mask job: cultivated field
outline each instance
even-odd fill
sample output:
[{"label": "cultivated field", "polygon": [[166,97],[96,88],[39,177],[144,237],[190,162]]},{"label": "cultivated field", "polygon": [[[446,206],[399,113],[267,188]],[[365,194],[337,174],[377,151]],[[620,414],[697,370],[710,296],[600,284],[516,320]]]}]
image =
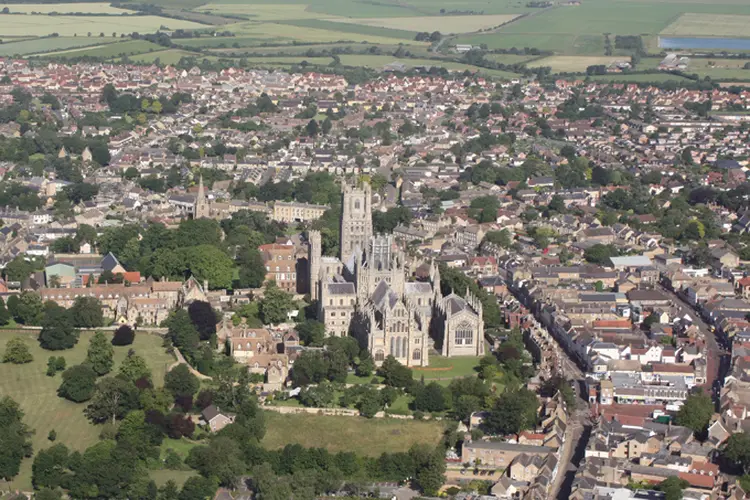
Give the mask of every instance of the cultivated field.
[{"label": "cultivated field", "polygon": [[[61,382],[61,375],[50,377],[46,376],[47,359],[51,356],[64,356],[68,366],[79,364],[85,359],[88,344],[92,334],[88,333],[82,334],[78,343],[73,349],[53,352],[41,349],[36,339],[36,334],[29,333],[24,336],[34,358],[33,362],[24,365],[0,364],[0,395],[8,395],[20,404],[25,414],[24,422],[36,431],[32,439],[34,451],[48,447],[52,444],[47,440],[48,432],[54,429],[57,434],[57,442],[62,443],[75,450],[82,450],[97,441],[100,429],[90,423],[83,414],[84,404],[76,404],[57,396],[56,392]],[[113,374],[117,373],[118,368],[130,348],[145,358],[152,370],[155,385],[162,386],[166,369],[175,360],[162,349],[162,337],[137,333],[135,343],[131,346],[115,347],[115,364]],[[30,490],[31,468],[32,459],[28,459],[23,461],[20,475],[11,483],[14,488]],[[4,352],[7,341],[15,335],[7,332],[0,332],[0,352]]]},{"label": "cultivated field", "polygon": [[300,4],[281,2],[274,4],[257,4],[250,2],[246,3],[228,4],[230,3],[210,3],[193,10],[200,12],[207,12],[218,15],[223,14],[232,14],[246,16],[252,20],[263,21],[298,19],[309,19],[320,18],[321,15],[307,10],[308,4]]},{"label": "cultivated field", "polygon": [[342,34],[355,34],[365,36],[387,37],[395,39],[399,39],[403,42],[409,43],[414,40],[417,32],[373,26],[344,22],[335,22],[331,20],[309,19],[301,19],[299,20],[279,21],[280,23],[295,26],[302,28],[314,28]]},{"label": "cultivated field", "polygon": [[446,68],[451,71],[465,71],[476,72],[502,79],[508,79],[519,78],[519,75],[514,73],[496,70],[492,70],[466,64],[450,61],[423,59],[399,59],[392,56],[382,55],[368,55],[359,54],[355,55],[341,55],[340,57],[342,64],[350,66],[363,66],[376,69],[380,69],[384,66],[394,62],[404,64],[407,68],[412,67],[421,66],[428,67],[433,66]]},{"label": "cultivated field", "polygon": [[704,14],[686,13],[681,16],[660,33],[663,35],[684,36],[738,37],[747,37],[750,24],[750,16],[713,14]]},{"label": "cultivated field", "polygon": [[459,33],[469,33],[499,26],[509,22],[518,17],[514,15],[484,15],[480,16],[466,15],[464,16],[427,16],[376,18],[332,18],[327,20],[338,23],[348,23],[417,32],[422,31],[438,31],[444,34]]},{"label": "cultivated field", "polygon": [[90,38],[86,37],[52,37],[48,38],[41,38],[0,44],[0,56],[28,55],[50,51],[56,51],[117,42],[120,38],[103,37],[105,38],[94,37]]},{"label": "cultivated field", "polygon": [[157,51],[165,49],[162,46],[145,40],[129,40],[93,47],[56,52],[44,55],[65,58],[75,58],[84,56],[102,58],[108,58],[119,57],[123,55],[129,55],[146,53],[150,51]]},{"label": "cultivated field", "polygon": [[351,451],[368,456],[378,456],[385,452],[405,452],[415,443],[437,444],[443,432],[443,427],[440,422],[388,419],[367,419],[359,417],[342,417],[322,416],[306,414],[282,415],[272,411],[266,411],[266,434],[262,442],[263,446],[272,449],[281,448],[288,444],[298,443],[306,447],[323,447],[334,453],[340,451]]},{"label": "cultivated field", "polygon": [[22,35],[45,36],[56,32],[61,36],[87,36],[90,32],[94,37],[102,33],[106,35],[137,32],[142,33],[150,33],[155,32],[163,26],[167,29],[194,29],[205,28],[204,25],[187,21],[172,19],[156,16],[78,16],[22,15],[2,15],[0,26],[0,37],[7,35]]},{"label": "cultivated field", "polygon": [[205,57],[198,53],[175,49],[167,49],[135,55],[129,58],[133,61],[145,63],[153,63],[158,59],[160,64],[167,64],[172,65],[178,63],[181,58],[186,57],[198,57],[213,60],[213,57]]},{"label": "cultivated field", "polygon": [[109,3],[96,3],[74,2],[72,3],[31,4],[17,4],[3,5],[8,7],[11,13],[37,13],[46,14],[54,12],[60,14],[72,13],[99,14],[120,15],[124,13],[132,14],[134,11],[112,7]]},{"label": "cultivated field", "polygon": [[594,65],[608,65],[619,60],[628,60],[624,57],[608,56],[553,56],[533,61],[529,66],[532,67],[551,67],[553,73],[562,72],[585,72],[588,67]]}]

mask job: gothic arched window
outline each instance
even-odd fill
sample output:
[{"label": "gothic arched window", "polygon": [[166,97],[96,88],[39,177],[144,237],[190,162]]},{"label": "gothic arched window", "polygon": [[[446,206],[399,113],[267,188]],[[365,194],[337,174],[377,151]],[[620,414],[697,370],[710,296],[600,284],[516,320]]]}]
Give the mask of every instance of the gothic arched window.
[{"label": "gothic arched window", "polygon": [[412,354],[412,358],[414,361],[418,361],[421,360],[421,350],[419,349],[415,349]]},{"label": "gothic arched window", "polygon": [[468,322],[464,322],[459,325],[455,332],[455,345],[469,345],[473,344],[473,328]]},{"label": "gothic arched window", "polygon": [[380,362],[384,361],[384,356],[385,358],[384,352],[381,350],[379,350],[375,352],[374,358],[376,362]]}]

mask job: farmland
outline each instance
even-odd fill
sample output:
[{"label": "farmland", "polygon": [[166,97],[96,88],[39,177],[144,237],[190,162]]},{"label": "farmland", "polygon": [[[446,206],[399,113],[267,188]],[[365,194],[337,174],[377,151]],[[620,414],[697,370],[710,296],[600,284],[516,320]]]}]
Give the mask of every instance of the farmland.
[{"label": "farmland", "polygon": [[61,14],[81,13],[84,14],[95,14],[99,15],[103,14],[112,15],[131,14],[132,11],[113,7],[108,3],[95,3],[73,2],[71,3],[30,4],[16,4],[8,5],[10,12],[14,14],[19,13],[29,14],[33,13],[44,14],[54,13]]},{"label": "farmland", "polygon": [[510,15],[484,15],[482,16],[431,16],[427,17],[421,16],[389,18],[343,18],[329,19],[331,21],[378,27],[416,32],[425,30],[438,31],[445,34],[456,33],[469,33],[502,25],[511,21],[518,16]]},{"label": "farmland", "polygon": [[48,38],[40,38],[0,44],[0,56],[26,55],[46,52],[51,51],[59,51],[69,49],[79,48],[96,45],[101,45],[119,41],[119,38],[103,37],[105,38],[94,37],[90,38],[86,37],[50,37]]},{"label": "farmland", "polygon": [[[54,377],[45,376],[47,359],[52,355],[65,357],[68,366],[79,364],[84,360],[91,333],[84,333],[75,347],[69,350],[52,352],[43,350],[37,342],[35,334],[26,334],[27,344],[34,358],[33,362],[24,365],[0,364],[0,394],[9,396],[19,403],[26,415],[24,420],[35,432],[32,438],[34,451],[51,446],[47,438],[49,431],[54,429],[57,433],[57,440],[76,450],[83,450],[97,441],[99,430],[86,419],[83,413],[85,405],[73,403],[57,396],[56,392],[61,382],[60,374]],[[152,371],[155,385],[162,385],[166,369],[173,361],[173,357],[167,354],[162,347],[161,337],[140,333],[132,346],[115,347],[115,373],[131,347],[139,354],[145,358]],[[30,489],[31,470],[31,459],[23,460],[20,475],[13,481],[12,486],[26,490]],[[0,336],[0,352],[4,351],[5,345],[12,335],[4,331]]]},{"label": "farmland", "polygon": [[746,37],[748,33],[747,28],[750,23],[750,15],[746,16],[717,14],[700,14],[688,13],[680,16],[675,22],[671,24],[660,33],[663,35],[686,36],[737,37]]},{"label": "farmland", "polygon": [[536,60],[528,65],[532,67],[551,67],[553,73],[564,72],[585,72],[588,67],[594,65],[608,65],[616,61],[626,59],[622,57],[610,56],[554,56]]},{"label": "farmland", "polygon": [[86,56],[107,59],[124,55],[128,55],[139,54],[164,49],[159,45],[143,40],[130,40],[93,47],[63,51],[50,54],[60,58],[74,58]]},{"label": "farmland", "polygon": [[94,37],[100,33],[108,35],[112,33],[124,33],[139,32],[143,33],[154,32],[164,25],[170,29],[191,29],[204,28],[204,26],[196,23],[156,16],[111,16],[23,15],[9,14],[3,16],[0,25],[0,37],[8,35],[24,35],[45,36],[57,33],[61,36],[87,36],[90,32]]}]

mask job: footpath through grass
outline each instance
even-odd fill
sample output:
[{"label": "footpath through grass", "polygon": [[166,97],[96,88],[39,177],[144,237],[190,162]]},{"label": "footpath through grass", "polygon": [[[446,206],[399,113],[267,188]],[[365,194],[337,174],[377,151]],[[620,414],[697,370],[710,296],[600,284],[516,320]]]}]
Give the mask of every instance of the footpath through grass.
[{"label": "footpath through grass", "polygon": [[[25,414],[24,421],[34,432],[32,443],[34,452],[53,445],[47,438],[50,431],[54,429],[57,434],[55,443],[63,443],[71,449],[82,451],[97,442],[101,427],[91,424],[82,413],[87,404],[76,404],[57,396],[57,390],[62,381],[60,373],[53,377],[46,376],[47,361],[50,356],[64,356],[68,367],[79,364],[85,359],[89,341],[94,333],[82,333],[78,343],[73,349],[61,351],[46,351],[39,346],[36,332],[19,335],[25,338],[34,359],[30,364],[18,365],[0,362],[0,396],[9,396],[19,403]],[[130,346],[115,347],[115,364],[112,374],[116,374],[120,364],[131,347],[145,359],[152,371],[154,384],[162,387],[167,367],[174,362],[174,358],[166,352],[162,345],[163,340],[159,336],[147,334],[136,334],[135,343]],[[33,457],[22,461],[20,474],[10,483],[12,488],[27,491],[31,489],[31,471]],[[20,334],[0,331],[0,354],[4,352],[7,341]]]}]

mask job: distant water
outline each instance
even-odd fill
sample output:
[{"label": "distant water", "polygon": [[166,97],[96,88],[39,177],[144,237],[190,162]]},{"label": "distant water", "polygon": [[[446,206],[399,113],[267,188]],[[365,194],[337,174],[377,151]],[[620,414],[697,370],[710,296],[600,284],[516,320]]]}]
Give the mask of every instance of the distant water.
[{"label": "distant water", "polygon": [[659,47],[666,49],[699,49],[722,50],[750,50],[750,38],[712,38],[682,37],[659,37]]}]

